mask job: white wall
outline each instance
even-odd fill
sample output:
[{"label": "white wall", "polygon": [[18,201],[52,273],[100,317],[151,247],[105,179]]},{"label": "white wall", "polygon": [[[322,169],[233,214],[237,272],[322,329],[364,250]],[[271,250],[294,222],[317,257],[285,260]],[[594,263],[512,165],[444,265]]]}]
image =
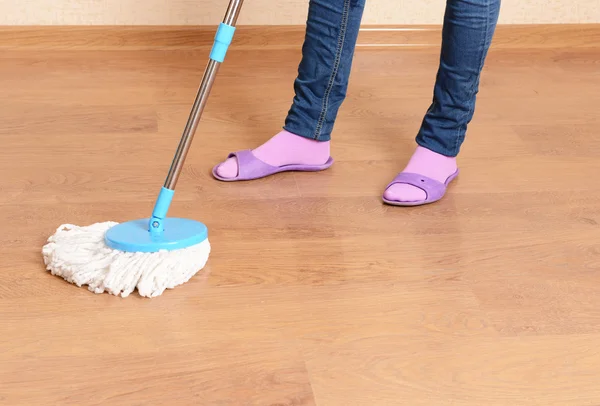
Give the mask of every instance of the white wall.
[{"label": "white wall", "polygon": [[[0,0],[0,25],[211,25],[219,22],[226,8],[228,0]],[[501,23],[521,24],[526,23],[600,23],[600,0],[503,0],[501,16]],[[393,25],[416,24],[441,24],[445,0],[368,0],[364,18],[364,24],[388,24]],[[239,23],[257,25],[304,24],[309,0],[246,0]]]}]

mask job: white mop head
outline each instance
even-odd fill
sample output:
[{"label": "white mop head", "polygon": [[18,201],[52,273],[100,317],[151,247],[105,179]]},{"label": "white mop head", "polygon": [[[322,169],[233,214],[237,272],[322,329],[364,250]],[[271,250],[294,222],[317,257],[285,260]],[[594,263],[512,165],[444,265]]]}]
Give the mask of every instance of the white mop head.
[{"label": "white mop head", "polygon": [[42,251],[46,267],[53,275],[57,275],[78,286],[87,285],[89,290],[96,293],[106,292],[118,296],[126,297],[137,288],[139,295],[146,297],[155,297],[160,295],[167,289],[171,289],[188,281],[206,265],[211,249],[208,239],[197,245],[184,249],[151,253],[131,253],[111,249],[105,244],[104,237],[106,231],[118,223],[112,222],[105,222],[82,227],[67,224],[59,227],[54,235],[49,238]]}]

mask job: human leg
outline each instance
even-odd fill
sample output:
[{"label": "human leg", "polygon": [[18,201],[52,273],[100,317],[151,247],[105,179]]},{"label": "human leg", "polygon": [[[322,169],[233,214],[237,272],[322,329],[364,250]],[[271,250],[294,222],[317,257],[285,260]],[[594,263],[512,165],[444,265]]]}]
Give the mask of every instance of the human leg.
[{"label": "human leg", "polygon": [[[457,173],[456,157],[464,140],[468,125],[473,117],[481,73],[493,36],[497,22],[501,0],[447,0],[444,21],[440,62],[433,93],[433,101],[426,113],[416,139],[418,147],[402,173],[413,173],[428,178],[428,182],[443,184]],[[393,204],[403,205],[407,203],[414,205],[427,200],[427,191],[412,182],[400,181],[389,185],[384,194],[384,199]]]},{"label": "human leg", "polygon": [[[331,134],[338,111],[345,97],[357,38],[365,2],[365,0],[310,0],[309,10],[301,61],[298,70],[298,75],[294,82],[295,96],[285,122],[284,130],[277,134],[264,144],[252,151],[252,157],[260,161],[257,165],[265,168],[259,177],[270,173],[268,166],[275,168],[306,166],[310,168],[321,168],[332,162],[330,155],[330,145]],[[243,177],[237,157],[232,157],[212,170],[214,174],[223,180]],[[256,175],[246,174],[253,179]]]}]

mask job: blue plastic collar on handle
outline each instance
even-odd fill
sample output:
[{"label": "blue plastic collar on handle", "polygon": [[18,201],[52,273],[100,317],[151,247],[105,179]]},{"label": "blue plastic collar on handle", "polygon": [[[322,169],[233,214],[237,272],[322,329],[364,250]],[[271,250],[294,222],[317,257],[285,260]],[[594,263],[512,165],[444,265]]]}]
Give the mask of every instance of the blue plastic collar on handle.
[{"label": "blue plastic collar on handle", "polygon": [[174,195],[174,191],[166,188],[162,187],[155,205],[150,222],[150,232],[154,234],[159,233],[164,232],[163,221],[165,219]]},{"label": "blue plastic collar on handle", "polygon": [[228,25],[224,23],[220,23],[216,33],[214,43],[210,55],[211,59],[220,63],[224,61],[228,48],[232,41],[236,27]]}]

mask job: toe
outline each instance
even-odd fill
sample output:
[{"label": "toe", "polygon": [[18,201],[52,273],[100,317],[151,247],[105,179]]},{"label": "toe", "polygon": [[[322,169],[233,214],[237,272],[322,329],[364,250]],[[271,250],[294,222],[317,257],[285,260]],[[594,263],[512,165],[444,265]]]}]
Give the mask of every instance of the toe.
[{"label": "toe", "polygon": [[234,157],[228,159],[217,167],[216,171],[217,175],[223,178],[229,179],[234,178],[238,175],[238,166],[237,161]]},{"label": "toe", "polygon": [[387,189],[384,193],[384,198],[389,201],[408,202],[416,202],[425,200],[427,197],[426,193],[421,189],[418,188],[411,185],[403,184],[394,184]]}]

